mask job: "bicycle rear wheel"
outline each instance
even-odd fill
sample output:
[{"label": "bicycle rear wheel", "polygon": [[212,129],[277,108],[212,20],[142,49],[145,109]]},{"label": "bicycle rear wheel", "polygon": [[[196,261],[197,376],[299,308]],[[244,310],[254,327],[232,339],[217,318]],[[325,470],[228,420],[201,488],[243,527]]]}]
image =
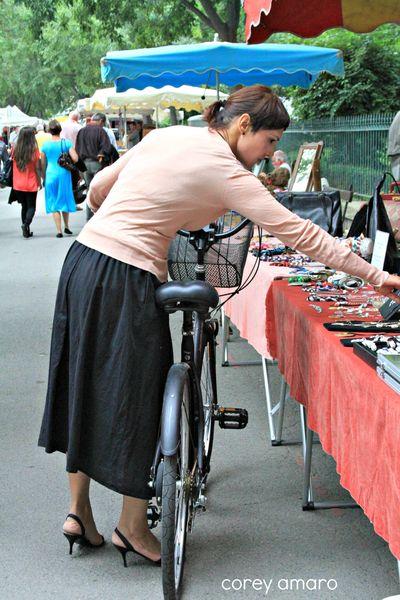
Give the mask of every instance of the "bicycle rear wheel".
[{"label": "bicycle rear wheel", "polygon": [[176,454],[164,457],[162,492],[162,532],[161,547],[163,591],[165,600],[177,600],[179,596],[179,590],[181,585],[185,558],[185,549],[191,494],[191,470],[193,453],[192,449],[190,387],[189,378],[186,377],[183,385],[176,385],[176,393],[180,395],[180,403],[181,411],[180,420],[179,441]]}]

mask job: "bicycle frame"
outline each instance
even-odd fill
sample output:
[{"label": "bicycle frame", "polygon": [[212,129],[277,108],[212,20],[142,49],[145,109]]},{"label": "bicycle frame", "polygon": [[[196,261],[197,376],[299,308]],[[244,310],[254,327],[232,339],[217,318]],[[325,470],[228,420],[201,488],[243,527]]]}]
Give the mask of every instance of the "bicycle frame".
[{"label": "bicycle frame", "polygon": [[[181,362],[189,366],[191,414],[193,415],[192,430],[197,462],[199,471],[202,477],[206,475],[206,466],[204,462],[203,442],[204,432],[204,418],[202,392],[200,383],[202,364],[202,359],[205,347],[209,343],[213,344],[214,348],[213,356],[215,357],[215,351],[216,337],[218,333],[218,324],[216,319],[210,319],[209,313],[200,313],[188,311],[183,313],[183,318],[181,352]],[[176,450],[173,440],[175,432],[170,431],[170,440],[159,438],[151,470],[151,487],[156,488],[156,477],[157,469],[163,455],[172,455]],[[216,373],[214,364],[211,372],[212,384],[216,393]]]},{"label": "bicycle frame", "polygon": [[[218,331],[218,323],[216,319],[211,319],[209,312],[183,311],[183,317],[181,351],[181,363],[189,365],[191,413],[193,417],[192,429],[194,436],[194,441],[199,472],[203,477],[206,473],[203,450],[204,422],[203,402],[200,382],[201,376],[203,354],[207,344],[211,342],[214,348],[213,356],[215,357],[215,348]],[[190,240],[196,249],[197,253],[196,280],[205,281],[204,255],[213,241],[213,229],[206,230],[190,233]],[[151,470],[151,481],[156,485],[155,478],[162,455],[171,454],[176,450],[173,444],[167,444],[160,438],[158,442],[154,460]],[[216,371],[214,363],[211,373],[212,383],[216,397]],[[175,432],[171,432],[172,439]]]}]

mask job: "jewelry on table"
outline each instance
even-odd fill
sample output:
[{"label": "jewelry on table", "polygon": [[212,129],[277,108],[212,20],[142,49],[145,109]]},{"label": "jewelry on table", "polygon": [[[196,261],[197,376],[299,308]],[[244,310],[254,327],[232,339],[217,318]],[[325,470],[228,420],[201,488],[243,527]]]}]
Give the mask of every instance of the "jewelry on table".
[{"label": "jewelry on table", "polygon": [[340,295],[328,295],[326,296],[322,295],[312,294],[307,297],[307,301],[312,302],[337,302],[341,301],[345,302],[346,300],[346,296]]},{"label": "jewelry on table", "polygon": [[318,306],[314,304],[310,304],[310,307],[314,309],[316,312],[321,313],[322,313],[322,307]]},{"label": "jewelry on table", "polygon": [[400,332],[400,321],[393,322],[379,321],[372,322],[354,321],[347,321],[339,321],[332,323],[324,323],[324,327],[332,331],[344,330],[351,331],[367,331],[390,332]]}]

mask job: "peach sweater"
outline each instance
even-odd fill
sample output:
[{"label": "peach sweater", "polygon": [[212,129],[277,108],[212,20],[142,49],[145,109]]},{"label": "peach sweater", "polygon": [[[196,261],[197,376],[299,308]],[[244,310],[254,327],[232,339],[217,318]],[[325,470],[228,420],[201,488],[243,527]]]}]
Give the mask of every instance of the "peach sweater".
[{"label": "peach sweater", "polygon": [[98,173],[92,181],[88,201],[95,215],[84,227],[77,239],[81,243],[102,253],[155,274],[161,282],[167,280],[167,256],[169,244],[178,229],[196,230],[215,220],[230,208],[250,219],[290,246],[336,269],[361,277],[375,285],[382,285],[389,275],[371,266],[310,221],[301,219],[282,206],[271,196],[258,179],[239,162],[224,139],[215,132],[207,129],[176,126],[153,131],[115,163]]}]

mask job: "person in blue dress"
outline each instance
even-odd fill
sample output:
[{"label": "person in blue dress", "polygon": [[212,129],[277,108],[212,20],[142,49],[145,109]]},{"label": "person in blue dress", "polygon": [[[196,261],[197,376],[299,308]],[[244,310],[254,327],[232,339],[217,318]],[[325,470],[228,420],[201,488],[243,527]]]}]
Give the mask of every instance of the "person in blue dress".
[{"label": "person in blue dress", "polygon": [[43,144],[41,153],[42,169],[44,176],[45,199],[46,211],[48,214],[52,212],[57,230],[57,238],[63,238],[62,225],[62,219],[64,222],[64,233],[68,235],[73,234],[69,227],[69,213],[76,211],[76,205],[73,193],[71,172],[59,165],[58,160],[62,152],[68,151],[73,161],[77,162],[79,158],[77,153],[73,147],[71,141],[60,138],[61,126],[57,120],[50,120],[48,129],[51,134],[52,138]]}]

